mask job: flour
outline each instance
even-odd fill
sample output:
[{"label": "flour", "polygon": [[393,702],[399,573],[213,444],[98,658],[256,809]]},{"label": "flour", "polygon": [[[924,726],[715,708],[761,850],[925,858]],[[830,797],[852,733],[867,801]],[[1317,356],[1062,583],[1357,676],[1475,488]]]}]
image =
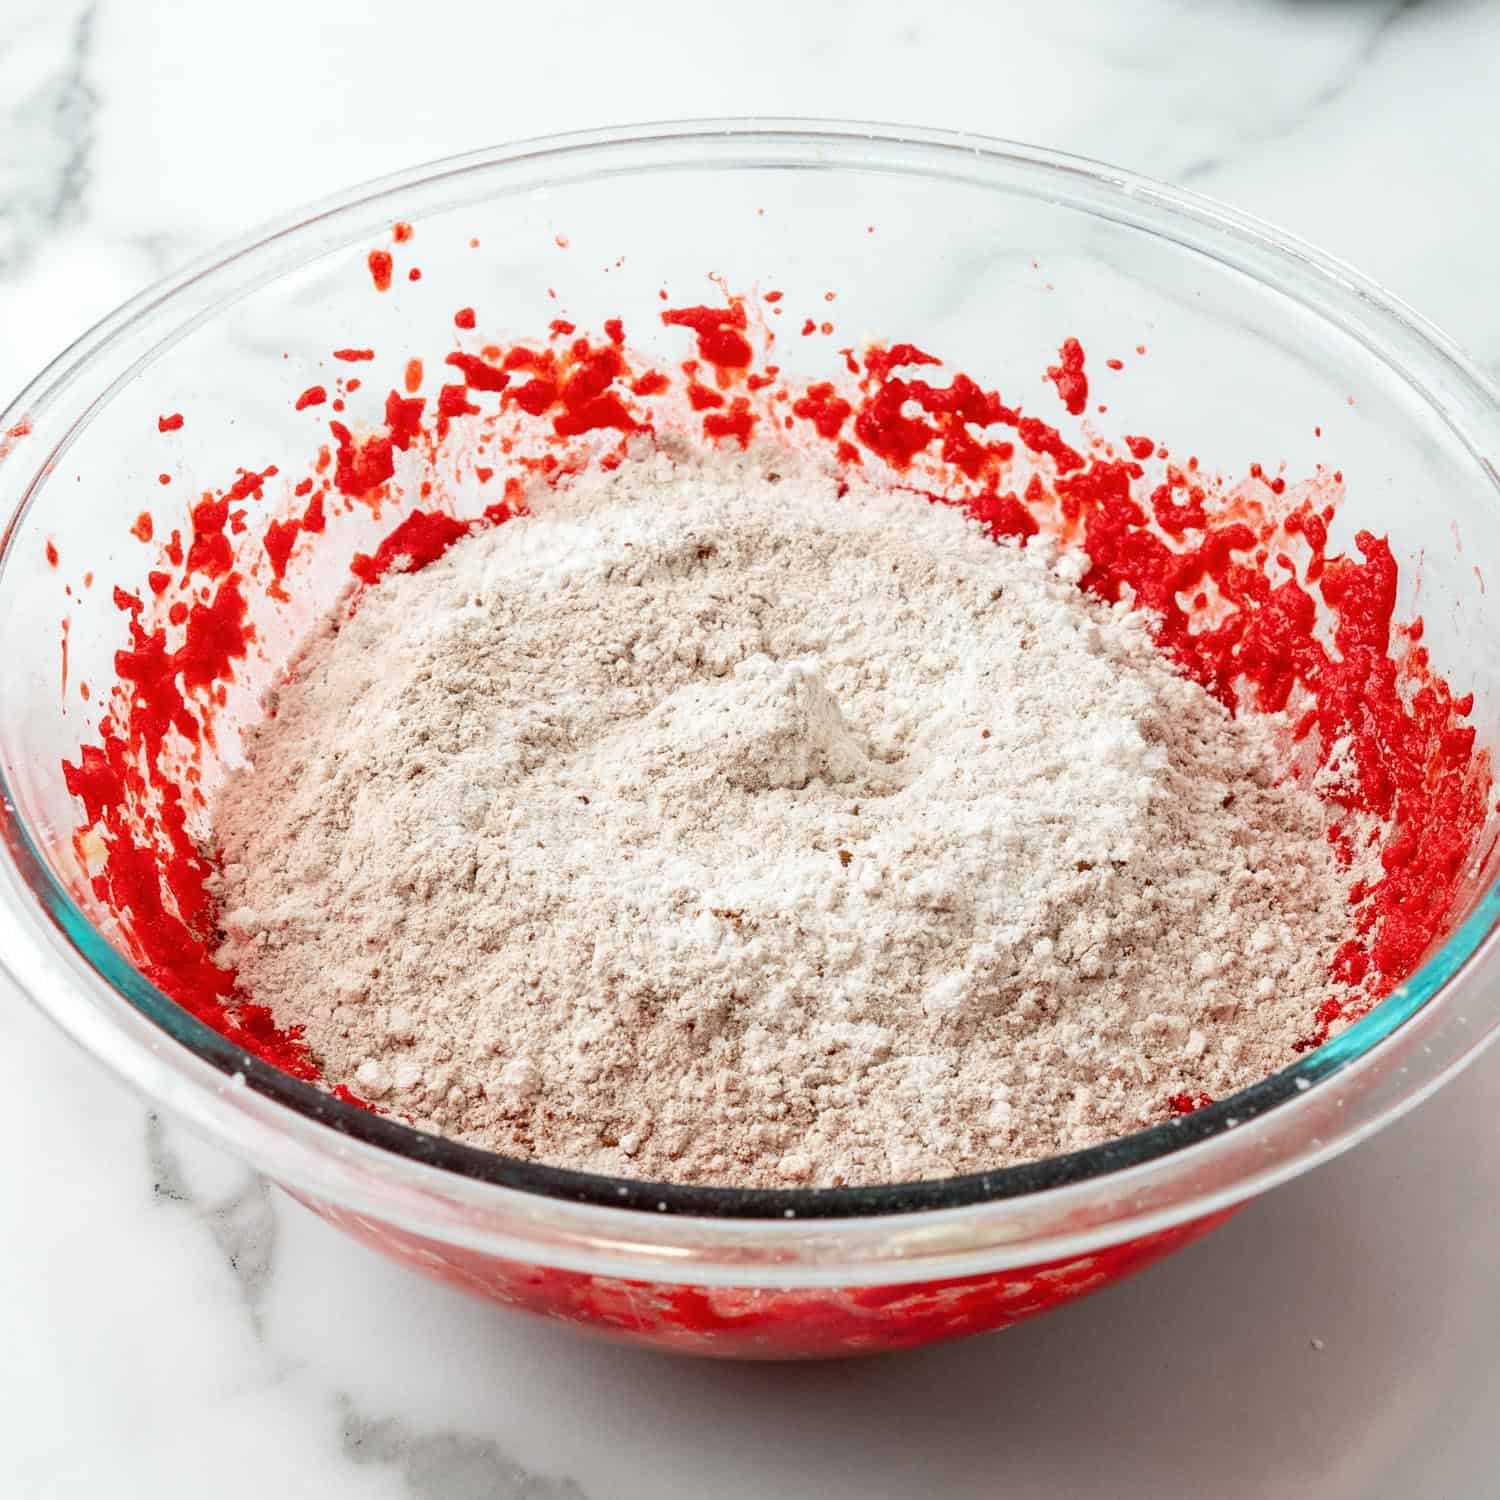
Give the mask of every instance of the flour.
[{"label": "flour", "polygon": [[225,961],[282,1024],[301,1023],[328,1077],[423,1127],[508,1153],[599,1172],[736,1185],[879,1183],[987,1168],[1100,1142],[1166,1116],[1171,1095],[1222,1095],[1286,1064],[1329,985],[1326,965],[1347,924],[1349,872],[1335,866],[1320,803],[1284,778],[1274,719],[1235,719],[1158,655],[1140,614],[1099,604],[1075,587],[1085,563],[1045,542],[995,545],[953,509],[837,481],[772,452],[697,460],[654,453],[533,498],[533,514],[464,541],[423,572],[388,578],[313,633],[216,806]]}]

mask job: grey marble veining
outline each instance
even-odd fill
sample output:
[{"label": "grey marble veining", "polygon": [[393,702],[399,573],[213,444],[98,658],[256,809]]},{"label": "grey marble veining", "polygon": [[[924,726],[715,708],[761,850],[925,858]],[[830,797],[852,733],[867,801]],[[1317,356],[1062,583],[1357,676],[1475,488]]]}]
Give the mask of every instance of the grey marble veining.
[{"label": "grey marble veining", "polygon": [[203,1222],[237,1282],[255,1332],[262,1332],[261,1309],[275,1264],[277,1233],[276,1208],[270,1185],[255,1172],[241,1172],[239,1184],[228,1195],[206,1198],[194,1191],[179,1156],[170,1143],[161,1116],[151,1112],[145,1122],[146,1153],[153,1193],[159,1201],[189,1210]]},{"label": "grey marble veining", "polygon": [[[1376,1142],[1255,1206],[1222,1233],[1131,1285],[1001,1337],[885,1362],[797,1370],[691,1366],[574,1340],[426,1282],[350,1243],[257,1177],[141,1107],[0,986],[0,1083],[12,1128],[6,1195],[0,1195],[1,1494],[46,1500],[318,1495],[320,1500],[674,1500],[674,1496],[959,1497],[1329,1496],[1331,1500],[1464,1500],[1492,1493],[1497,1451],[1488,1396],[1500,1375],[1500,1310],[1492,1293],[1500,1232],[1487,1208],[1500,1167],[1496,1055]],[[1219,0],[1037,7],[1006,3],[714,6],[662,0],[649,12],[576,0],[541,8],[263,0],[251,9],[142,0],[10,0],[0,21],[0,385],[6,395],[96,316],[228,233],[344,183],[476,144],[552,130],[698,112],[886,116],[1038,141],[1202,188],[1340,253],[1402,293],[1500,373],[1500,304],[1493,265],[1500,232],[1500,6],[1489,0]]]},{"label": "grey marble veining", "polygon": [[413,1500],[588,1500],[584,1492],[573,1480],[544,1477],[522,1468],[504,1453],[495,1442],[450,1431],[415,1432],[397,1418],[371,1419],[362,1417],[346,1400],[343,1404],[342,1435],[344,1452],[355,1465],[387,1465],[399,1472]]},{"label": "grey marble veining", "polygon": [[[22,272],[51,235],[82,221],[90,178],[99,99],[90,77],[98,0],[91,0],[73,13],[63,5],[47,21],[63,30],[57,65],[36,79],[10,78],[14,92],[8,105],[0,105],[0,278]],[[13,54],[7,72],[22,72]],[[13,35],[9,48],[19,46]],[[0,53],[0,68],[8,62]]]},{"label": "grey marble veining", "polygon": [[[327,1409],[330,1428],[336,1427],[342,1453],[355,1466],[385,1468],[398,1476],[413,1500],[588,1500],[583,1490],[571,1478],[543,1475],[522,1466],[494,1440],[449,1427],[422,1427],[393,1416],[372,1417],[358,1410],[349,1395],[340,1393]],[[145,1117],[144,1143],[151,1195],[161,1207],[183,1212],[200,1222],[234,1277],[251,1327],[260,1341],[267,1336],[264,1304],[276,1262],[277,1230],[276,1198],[269,1183],[255,1173],[240,1171],[238,1184],[226,1194],[198,1188],[169,1128],[154,1111]],[[305,1369],[307,1361],[290,1357],[279,1362],[287,1372]]]},{"label": "grey marble veining", "polygon": [[1391,45],[1402,20],[1429,0],[1389,0],[1388,4],[1352,7],[1365,11],[1363,35],[1352,38],[1350,48],[1325,77],[1302,96],[1288,99],[1280,111],[1274,112],[1240,132],[1237,138],[1217,153],[1185,164],[1177,175],[1179,181],[1210,191],[1209,179],[1242,153],[1284,141],[1316,125],[1319,114],[1347,94],[1368,72],[1386,46]]},{"label": "grey marble veining", "polygon": [[214,1205],[208,1219],[210,1231],[239,1283],[252,1321],[258,1331],[261,1325],[261,1309],[275,1265],[277,1219],[270,1185],[261,1177],[250,1174],[238,1194]]},{"label": "grey marble veining", "polygon": [[167,1142],[166,1129],[159,1114],[151,1112],[145,1118],[145,1142],[148,1166],[152,1180],[152,1191],[157,1198],[167,1203],[193,1207],[196,1200],[179,1157]]}]

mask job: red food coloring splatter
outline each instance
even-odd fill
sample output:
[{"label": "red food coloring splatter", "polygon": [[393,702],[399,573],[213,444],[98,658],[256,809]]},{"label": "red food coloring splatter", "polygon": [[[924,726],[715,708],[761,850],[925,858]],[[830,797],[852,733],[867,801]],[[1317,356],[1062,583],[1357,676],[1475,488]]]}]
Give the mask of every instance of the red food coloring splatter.
[{"label": "red food coloring splatter", "polygon": [[48,538],[45,543],[45,557],[50,567],[56,569],[59,564],[59,551],[53,539]]},{"label": "red food coloring splatter", "polygon": [[359,442],[355,441],[347,427],[342,422],[332,422],[329,426],[337,444],[334,483],[341,493],[352,498],[359,498],[382,485],[393,476],[394,470],[391,439],[388,434],[372,434]]},{"label": "red food coloring splatter", "polygon": [[409,222],[399,221],[393,225],[393,240],[397,243],[405,243],[411,240],[414,233],[413,227]]},{"label": "red food coloring splatter", "polygon": [[326,389],[320,385],[314,385],[304,390],[298,397],[295,403],[295,409],[299,411],[325,403],[327,399]]},{"label": "red food coloring splatter", "polygon": [[845,422],[852,414],[853,408],[850,402],[842,398],[830,382],[811,384],[804,395],[793,403],[792,411],[798,417],[811,422],[821,438],[832,440],[838,436]]},{"label": "red food coloring splatter", "polygon": [[1204,507],[1205,493],[1201,488],[1194,486],[1187,488],[1188,499],[1185,503],[1174,500],[1174,486],[1169,482],[1157,487],[1151,494],[1152,513],[1159,527],[1170,536],[1179,538],[1189,530],[1205,530],[1208,524]]},{"label": "red food coloring splatter", "polygon": [[421,431],[421,421],[426,403],[424,397],[404,397],[392,390],[387,397],[385,408],[385,419],[391,443],[397,450],[406,451],[412,447]]},{"label": "red food coloring splatter", "polygon": [[1201,1091],[1195,1095],[1185,1092],[1175,1094],[1169,1097],[1167,1103],[1170,1114],[1175,1117],[1180,1117],[1212,1104],[1213,1100],[1208,1094]]},{"label": "red food coloring splatter", "polygon": [[557,386],[552,380],[538,377],[512,390],[511,395],[513,403],[532,416],[540,416],[557,400]]},{"label": "red food coloring splatter", "polygon": [[1039,532],[1040,526],[1034,515],[1014,493],[999,494],[988,492],[971,498],[965,502],[965,509],[977,521],[983,524],[993,538],[1012,537],[1025,541]]},{"label": "red food coloring splatter", "polygon": [[735,397],[727,411],[709,413],[704,417],[703,427],[705,436],[716,439],[730,437],[737,439],[742,447],[747,446],[756,420],[746,397]]},{"label": "red food coloring splatter", "polygon": [[753,350],[743,331],[747,326],[747,315],[742,301],[734,298],[727,307],[692,306],[666,310],[661,314],[664,324],[690,328],[695,332],[698,353],[701,358],[720,369],[728,371],[747,369],[753,360]]},{"label": "red food coloring splatter", "polygon": [[471,530],[470,525],[446,514],[415,510],[380,543],[373,557],[357,552],[350,563],[350,570],[367,585],[373,585],[388,573],[407,573],[414,572],[434,561]]},{"label": "red food coloring splatter", "polygon": [[466,330],[472,330],[476,325],[476,317],[475,310],[471,307],[465,307],[458,310],[454,315],[454,323],[456,327]]},{"label": "red food coloring splatter", "polygon": [[182,429],[185,420],[181,412],[159,416],[157,423],[159,432],[166,433]]},{"label": "red food coloring splatter", "polygon": [[1123,361],[1117,358],[1110,358],[1105,361],[1107,368],[1113,371],[1120,371],[1124,369]]},{"label": "red food coloring splatter", "polygon": [[368,267],[376,292],[387,292],[391,285],[393,270],[393,259],[388,251],[377,249],[369,252],[367,259]]},{"label": "red food coloring splatter", "polygon": [[910,343],[899,342],[886,348],[872,348],[866,351],[865,367],[871,376],[878,380],[886,380],[894,369],[910,366],[939,366],[942,362],[939,358]]},{"label": "red food coloring splatter", "polygon": [[263,542],[264,550],[270,560],[274,579],[279,583],[283,578],[291,552],[301,529],[299,522],[275,520],[269,524]]},{"label": "red food coloring splatter", "polygon": [[207,496],[190,511],[192,526],[192,538],[186,558],[186,569],[189,573],[200,572],[211,578],[217,578],[228,572],[233,562],[233,548],[225,529],[228,519],[229,503],[226,499]]},{"label": "red food coloring splatter", "polygon": [[264,549],[270,561],[275,584],[280,584],[284,577],[292,551],[299,536],[304,533],[321,533],[326,525],[323,496],[321,492],[312,498],[300,518],[272,521],[267,527],[263,542]]},{"label": "red food coloring splatter", "polygon": [[234,502],[253,497],[257,499],[261,498],[265,480],[276,475],[278,469],[273,465],[260,472],[243,469],[239,470],[237,478],[225,493],[225,501]]},{"label": "red food coloring splatter", "polygon": [[0,460],[6,458],[18,442],[30,434],[31,428],[28,419],[23,419],[0,434]]},{"label": "red food coloring splatter", "polygon": [[154,525],[151,513],[142,511],[137,517],[130,529],[131,534],[138,540],[144,543],[148,543],[152,540],[154,532]]},{"label": "red food coloring splatter", "polygon": [[479,408],[469,401],[468,386],[461,384],[449,384],[441,387],[438,394],[437,409],[440,418],[448,419],[479,414]]},{"label": "red food coloring splatter", "polygon": [[333,351],[333,358],[345,362],[363,362],[372,361],[375,357],[375,351],[370,348],[343,348]]},{"label": "red food coloring splatter", "polygon": [[1033,418],[1022,418],[1017,424],[1017,431],[1024,445],[1034,453],[1052,457],[1060,475],[1065,475],[1084,466],[1085,461],[1081,455],[1063,440],[1057,430]]},{"label": "red food coloring splatter", "polygon": [[446,355],[445,363],[461,371],[466,385],[473,389],[491,392],[503,391],[510,384],[510,375],[503,370],[487,363],[478,357],[457,352]]},{"label": "red food coloring splatter", "polygon": [[625,432],[634,431],[638,425],[622,401],[616,395],[607,394],[583,399],[564,398],[565,411],[554,418],[553,431],[560,437],[576,436],[593,430],[613,429]]},{"label": "red food coloring splatter", "polygon": [[[996,392],[984,392],[971,378],[959,372],[947,386],[935,386],[924,380],[895,376],[895,369],[940,363],[932,356],[910,344],[898,344],[884,350],[872,349],[866,354],[865,398],[856,416],[854,429],[859,441],[900,471],[941,436],[942,458],[970,479],[979,479],[1013,457],[1014,449],[1010,442],[981,443],[969,429],[1000,424],[1016,426],[1023,441],[1034,451],[1049,447],[1055,454],[1060,472],[1083,461],[1062,443],[1055,430],[1004,405]],[[937,421],[931,422],[907,412],[911,404]]]}]

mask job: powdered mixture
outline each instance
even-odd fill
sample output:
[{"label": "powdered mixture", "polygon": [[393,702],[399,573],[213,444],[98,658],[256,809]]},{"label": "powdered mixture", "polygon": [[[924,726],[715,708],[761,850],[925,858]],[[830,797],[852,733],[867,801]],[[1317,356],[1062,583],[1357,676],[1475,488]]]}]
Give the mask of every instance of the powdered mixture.
[{"label": "powdered mixture", "polygon": [[1348,925],[1347,884],[1327,847],[1325,809],[1285,775],[1272,718],[1230,715],[1164,663],[1138,614],[1100,604],[1075,587],[1086,562],[1045,542],[995,544],[957,512],[907,494],[852,488],[770,453],[692,460],[658,453],[534,497],[531,515],[465,540],[423,572],[389,577],[333,614],[306,644],[217,807],[225,960],[282,1024],[301,1023],[330,1080],[421,1126],[505,1152],[612,1174],[748,1186],[869,1184],[977,1170],[1092,1144],[1166,1117],[1172,1095],[1221,1095],[1283,1066],[1328,987],[1328,959]]}]

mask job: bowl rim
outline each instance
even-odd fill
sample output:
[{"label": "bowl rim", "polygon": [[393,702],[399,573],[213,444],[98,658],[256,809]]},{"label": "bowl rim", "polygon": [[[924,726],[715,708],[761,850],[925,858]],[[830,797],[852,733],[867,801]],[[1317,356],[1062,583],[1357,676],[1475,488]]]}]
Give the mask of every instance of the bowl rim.
[{"label": "bowl rim", "polygon": [[[617,1212],[754,1222],[762,1235],[827,1219],[872,1219],[998,1205],[1098,1184],[1196,1148],[1200,1157],[1252,1122],[1301,1110],[1318,1084],[1369,1060],[1375,1049],[1493,949],[1500,924],[1500,880],[1481,893],[1470,914],[1405,984],[1344,1032],[1269,1078],[1183,1117],[1084,1150],[981,1173],[870,1187],[743,1189],[662,1183],[579,1172],[481,1150],[363,1111],[252,1057],[179,1008],[117,953],[64,889],[19,816],[0,766],[0,827],[9,858],[5,888],[24,920],[8,925],[35,946],[48,925],[107,989],[217,1073],[221,1097],[227,1080],[318,1127],[329,1127],[379,1175],[379,1160],[399,1159],[437,1190],[453,1180]],[[198,321],[303,260],[293,252],[313,227],[347,225],[346,243],[357,239],[373,210],[420,186],[492,169],[630,150],[699,149],[703,166],[728,142],[750,150],[758,142],[826,148],[829,169],[858,168],[860,149],[901,148],[940,164],[1033,169],[1042,181],[1076,177],[1205,234],[1246,245],[1289,271],[1293,267],[1418,341],[1445,374],[1457,377],[1483,412],[1500,411],[1500,391],[1448,338],[1395,297],[1333,257],[1215,200],[1075,155],[970,133],[853,121],[745,117],[666,121],[545,136],[440,159],[376,178],[277,218],[152,285],[97,323],[45,366],[0,416],[0,433],[65,402],[72,384],[127,333],[155,317],[168,324],[151,357]],[[1244,1196],[1334,1153],[1375,1127],[1352,1123],[1342,1137],[1333,1132],[1228,1185],[1184,1199],[1163,1221],[1178,1222]],[[68,1005],[63,986],[34,983],[6,943],[0,961],[43,1011],[142,1088],[148,1069],[126,1065]],[[61,448],[117,387],[111,385],[71,422],[60,443],[39,460],[0,537],[1,569],[20,520]],[[1475,1027],[1468,1049],[1381,1114],[1383,1125],[1472,1058],[1497,1034]],[[189,292],[218,294],[207,312],[175,325],[169,316]],[[1452,404],[1420,387],[1429,402],[1453,426]],[[188,1069],[184,1089],[201,1091],[205,1078]],[[201,1099],[195,1113],[213,1128],[213,1110]],[[299,1180],[316,1190],[317,1172],[304,1170]],[[90,983],[74,962],[70,979]],[[902,170],[928,175],[919,163]]]}]

